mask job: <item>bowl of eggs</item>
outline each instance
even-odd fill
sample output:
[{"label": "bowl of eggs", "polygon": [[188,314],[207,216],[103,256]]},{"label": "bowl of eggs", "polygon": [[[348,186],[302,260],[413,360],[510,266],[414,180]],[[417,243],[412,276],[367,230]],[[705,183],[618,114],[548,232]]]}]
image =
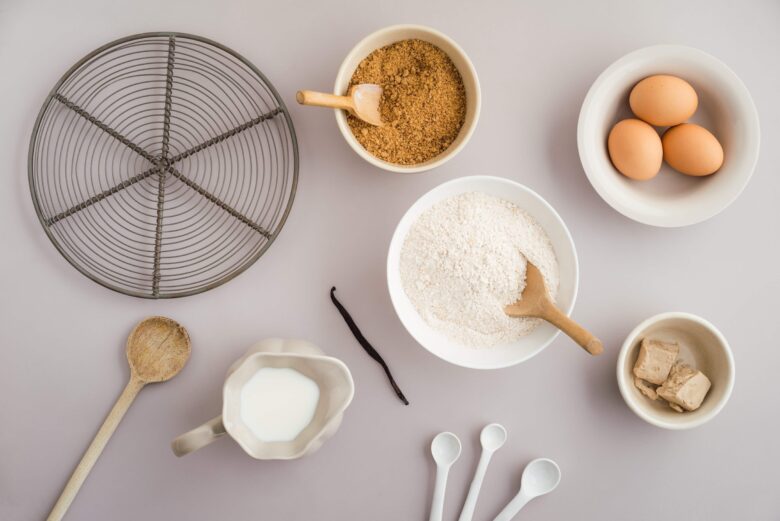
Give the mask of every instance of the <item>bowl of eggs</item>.
[{"label": "bowl of eggs", "polygon": [[596,191],[615,210],[636,221],[660,227],[681,227],[705,221],[728,207],[744,189],[753,173],[758,158],[760,139],[758,114],[747,88],[731,69],[718,59],[698,49],[676,45],[657,45],[634,51],[615,62],[598,77],[587,94],[581,109],[578,124],[578,150],[585,173]]}]

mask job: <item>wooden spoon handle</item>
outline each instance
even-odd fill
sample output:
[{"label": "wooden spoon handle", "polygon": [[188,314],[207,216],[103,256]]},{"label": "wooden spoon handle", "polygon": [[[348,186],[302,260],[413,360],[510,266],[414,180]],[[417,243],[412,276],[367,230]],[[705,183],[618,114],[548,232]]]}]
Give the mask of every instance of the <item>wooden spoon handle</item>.
[{"label": "wooden spoon handle", "polygon": [[296,98],[299,104],[305,105],[326,107],[351,111],[354,110],[352,98],[347,96],[340,96],[332,94],[306,90],[297,91]]},{"label": "wooden spoon handle", "polygon": [[131,376],[130,380],[106,418],[75,469],[48,517],[46,521],[60,521],[64,516],[86,478],[104,449],[108,441],[138,393],[145,384],[135,376]]},{"label": "wooden spoon handle", "polygon": [[571,338],[592,355],[600,355],[603,351],[603,346],[600,340],[580,325],[570,318],[554,305],[550,304],[549,306],[545,306],[543,318],[557,327]]}]

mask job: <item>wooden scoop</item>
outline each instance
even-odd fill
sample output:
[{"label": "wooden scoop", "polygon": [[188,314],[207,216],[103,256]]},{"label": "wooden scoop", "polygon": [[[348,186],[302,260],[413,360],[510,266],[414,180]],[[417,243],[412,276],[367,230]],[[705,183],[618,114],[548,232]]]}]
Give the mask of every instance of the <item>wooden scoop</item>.
[{"label": "wooden scoop", "polygon": [[63,517],[104,448],[139,391],[148,383],[166,381],[175,376],[183,367],[189,358],[191,349],[189,335],[183,327],[173,320],[163,317],[152,317],[144,320],[135,327],[128,337],[126,351],[130,369],[130,380],[102,425],[74,471],[48,517],[46,521],[59,521]]},{"label": "wooden scoop", "polygon": [[382,126],[382,122],[379,107],[383,90],[379,85],[371,84],[360,84],[350,88],[347,96],[343,96],[306,90],[298,91],[295,98],[301,105],[320,106],[346,110],[356,117],[372,125]]},{"label": "wooden scoop", "polygon": [[522,294],[521,299],[512,304],[505,307],[505,313],[512,317],[532,317],[541,318],[551,323],[565,333],[592,355],[600,355],[603,351],[603,345],[597,338],[562,312],[549,298],[542,275],[538,268],[527,261],[526,274],[526,286]]}]

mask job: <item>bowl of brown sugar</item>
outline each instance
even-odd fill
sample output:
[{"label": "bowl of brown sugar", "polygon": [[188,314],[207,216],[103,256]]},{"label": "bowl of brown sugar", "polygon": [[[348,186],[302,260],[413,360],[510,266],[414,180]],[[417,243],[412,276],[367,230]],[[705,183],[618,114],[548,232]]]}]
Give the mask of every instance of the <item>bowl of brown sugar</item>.
[{"label": "bowl of brown sugar", "polygon": [[383,91],[380,103],[382,126],[371,125],[341,110],[336,111],[337,124],[346,141],[358,155],[377,167],[394,172],[415,173],[433,169],[454,157],[468,142],[477,124],[481,102],[480,88],[475,69],[465,52],[450,38],[434,29],[417,25],[397,25],[382,29],[367,36],[352,49],[340,67],[333,92],[340,95],[346,94],[351,86],[365,83],[381,85]]}]

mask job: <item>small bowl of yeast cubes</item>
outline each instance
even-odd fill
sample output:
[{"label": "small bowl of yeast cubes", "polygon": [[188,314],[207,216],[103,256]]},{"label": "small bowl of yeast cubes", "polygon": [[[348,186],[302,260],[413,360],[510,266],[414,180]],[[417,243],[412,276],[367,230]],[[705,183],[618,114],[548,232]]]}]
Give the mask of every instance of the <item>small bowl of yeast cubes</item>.
[{"label": "small bowl of yeast cubes", "polygon": [[[700,426],[714,418],[723,408],[732,394],[735,378],[735,363],[731,348],[725,337],[713,324],[701,317],[686,312],[667,312],[650,317],[634,328],[626,338],[619,352],[617,363],[617,379],[619,390],[625,402],[634,413],[646,422],[662,428],[677,430]],[[645,343],[659,343],[666,355],[648,354],[653,347]],[[650,378],[653,383],[637,378]],[[688,368],[677,371],[677,367]]]},{"label": "small bowl of yeast cubes", "polygon": [[379,108],[384,125],[376,127],[363,122],[341,110],[335,111],[338,127],[345,140],[358,155],[371,164],[385,170],[401,173],[417,173],[436,168],[452,158],[464,148],[476,128],[481,106],[480,86],[474,66],[462,48],[448,36],[428,27],[417,25],[395,25],[377,31],[367,36],[356,45],[345,58],[337,74],[333,93],[344,95],[355,84],[379,84],[383,89]]},{"label": "small bowl of yeast cubes", "polygon": [[599,76],[588,92],[581,108],[578,125],[578,146],[580,158],[587,177],[599,195],[617,211],[638,222],[661,227],[681,227],[705,221],[728,207],[744,189],[753,173],[758,158],[760,139],[758,114],[747,88],[731,69],[718,59],[698,49],[676,45],[658,45],[637,50],[616,61]]}]

